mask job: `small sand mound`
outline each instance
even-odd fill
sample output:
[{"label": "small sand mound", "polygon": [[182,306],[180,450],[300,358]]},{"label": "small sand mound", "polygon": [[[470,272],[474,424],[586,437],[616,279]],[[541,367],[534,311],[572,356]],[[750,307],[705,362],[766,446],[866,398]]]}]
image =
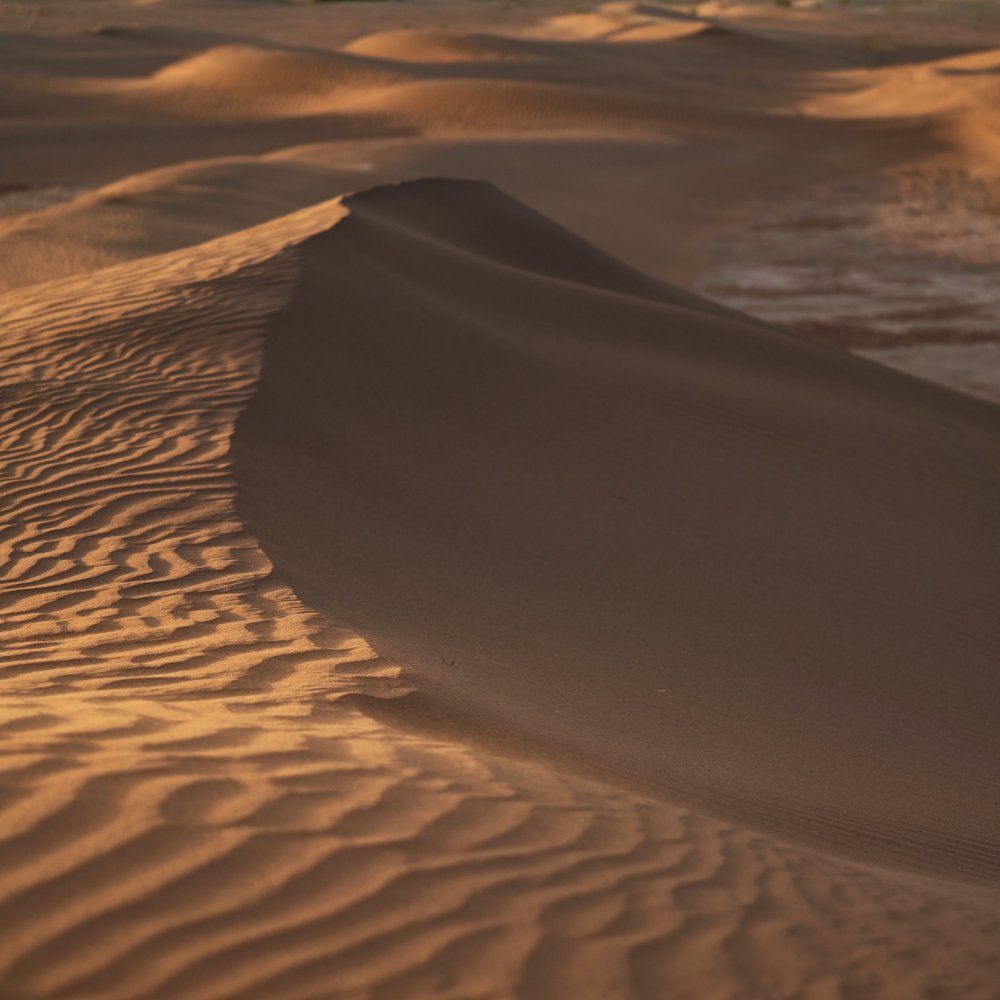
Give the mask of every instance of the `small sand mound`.
[{"label": "small sand mound", "polygon": [[844,71],[831,77],[833,86],[804,105],[805,109],[818,115],[865,118],[894,117],[899,119],[937,115],[974,106],[996,107],[1000,100],[1000,50],[988,50],[903,66],[888,66],[873,70]]},{"label": "small sand mound", "polygon": [[864,120],[922,120],[934,123],[940,134],[954,146],[957,165],[963,170],[996,176],[1000,168],[1000,50],[988,50],[970,54],[906,66],[883,67],[875,71],[849,71],[832,75],[835,87],[802,103],[803,111],[817,117]]},{"label": "small sand mound", "polygon": [[171,64],[155,73],[151,78],[121,86],[121,93],[188,114],[199,113],[305,114],[326,110],[339,96],[395,82],[403,78],[401,73],[353,55],[264,49],[254,46],[230,45],[216,47]]},{"label": "small sand mound", "polygon": [[402,62],[427,63],[488,62],[529,57],[531,53],[530,46],[513,39],[484,35],[453,35],[442,32],[401,30],[378,33],[360,38],[343,47],[342,51],[359,55]]}]

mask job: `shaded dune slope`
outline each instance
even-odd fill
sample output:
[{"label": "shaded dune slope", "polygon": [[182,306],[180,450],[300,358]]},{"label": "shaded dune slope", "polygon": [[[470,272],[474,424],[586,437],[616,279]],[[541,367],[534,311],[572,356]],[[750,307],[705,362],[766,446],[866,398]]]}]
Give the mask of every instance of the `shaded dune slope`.
[{"label": "shaded dune slope", "polygon": [[768,827],[872,858],[970,877],[998,876],[995,706],[1000,633],[992,602],[997,580],[1000,419],[994,409],[841,354],[763,329],[621,267],[487,185],[428,180],[348,198],[348,217],[302,246],[302,272],[290,304],[272,321],[260,388],[238,426],[234,447],[242,515],[278,569],[306,602],[359,630],[382,653],[400,661],[427,705],[555,750]]}]

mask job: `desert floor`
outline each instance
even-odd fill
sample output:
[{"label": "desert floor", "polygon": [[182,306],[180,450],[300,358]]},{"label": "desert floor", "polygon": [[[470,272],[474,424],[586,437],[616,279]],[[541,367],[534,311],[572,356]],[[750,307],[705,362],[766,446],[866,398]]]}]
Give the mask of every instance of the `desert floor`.
[{"label": "desert floor", "polygon": [[0,1000],[723,1000],[996,1000],[1000,995],[1000,570],[1000,7],[963,0],[897,4],[390,2],[0,1],[0,658]]}]

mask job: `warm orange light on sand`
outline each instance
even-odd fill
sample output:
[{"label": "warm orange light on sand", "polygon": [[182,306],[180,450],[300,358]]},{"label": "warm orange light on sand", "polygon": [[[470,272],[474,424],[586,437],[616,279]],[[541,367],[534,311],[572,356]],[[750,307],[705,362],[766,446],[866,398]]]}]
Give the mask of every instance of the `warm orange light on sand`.
[{"label": "warm orange light on sand", "polygon": [[[12,1000],[293,1000],[878,997],[994,998],[1000,980],[995,716],[1000,415],[997,341],[996,116],[1000,31],[955,9],[947,18],[731,5],[725,18],[649,4],[566,5],[57,3],[0,8],[0,416],[0,816],[0,997]],[[962,391],[905,376],[816,341],[832,339]]]}]

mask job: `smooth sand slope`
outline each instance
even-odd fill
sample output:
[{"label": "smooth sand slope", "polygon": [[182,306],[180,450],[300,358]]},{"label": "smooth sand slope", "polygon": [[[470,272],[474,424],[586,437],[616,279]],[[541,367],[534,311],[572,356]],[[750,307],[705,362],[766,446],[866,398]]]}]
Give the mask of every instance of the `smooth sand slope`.
[{"label": "smooth sand slope", "polygon": [[304,244],[302,274],[290,305],[272,322],[261,387],[239,425],[235,446],[241,513],[284,579],[309,603],[354,626],[414,677],[423,697],[620,773],[840,845],[972,876],[1000,876],[993,712],[999,698],[996,552],[1000,541],[1000,419],[995,409],[750,323],[632,273],[488,186],[428,180],[351,197],[346,220]]}]

